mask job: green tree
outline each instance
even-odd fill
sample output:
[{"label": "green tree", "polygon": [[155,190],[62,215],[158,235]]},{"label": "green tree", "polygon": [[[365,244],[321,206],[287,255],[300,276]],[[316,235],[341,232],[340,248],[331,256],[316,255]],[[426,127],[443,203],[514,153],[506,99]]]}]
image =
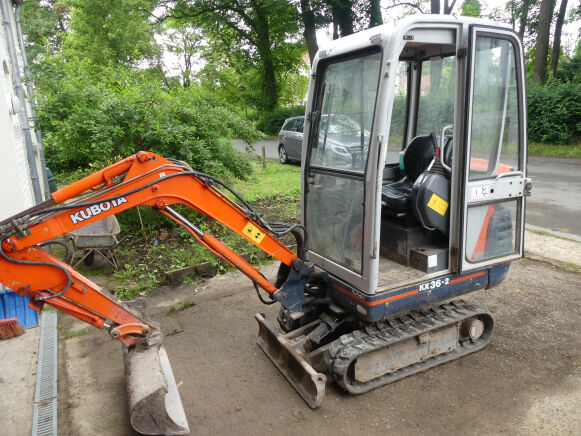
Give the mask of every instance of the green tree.
[{"label": "green tree", "polygon": [[71,30],[64,40],[64,49],[73,51],[78,57],[91,59],[96,66],[122,64],[133,65],[140,61],[152,59],[159,55],[159,49],[154,40],[154,26],[149,20],[157,0],[103,0],[97,1],[75,0],[68,0],[70,7],[70,26]]},{"label": "green tree", "polygon": [[277,72],[297,70],[302,62],[301,55],[304,49],[303,41],[297,39],[299,15],[297,10],[288,1],[266,0],[249,2],[242,0],[212,0],[192,1],[180,0],[167,14],[177,20],[184,20],[196,26],[203,28],[210,40],[220,40],[232,49],[243,53],[248,63],[247,69],[254,66],[262,78],[260,89],[262,96],[262,109],[272,110],[279,104],[280,87],[277,81]]},{"label": "green tree", "polygon": [[466,16],[479,17],[481,13],[481,5],[479,1],[480,0],[465,0],[461,6],[461,15]]},{"label": "green tree", "polygon": [[167,40],[163,47],[170,53],[173,53],[179,60],[179,65],[181,69],[181,83],[183,87],[189,87],[192,83],[194,63],[200,54],[203,42],[203,36],[200,30],[189,26],[185,23],[173,20],[167,20],[165,23],[165,33]]},{"label": "green tree", "polygon": [[29,63],[33,64],[41,54],[51,55],[61,50],[62,37],[68,28],[69,8],[65,0],[28,0],[22,3],[21,12],[21,22],[25,38],[26,50]]}]

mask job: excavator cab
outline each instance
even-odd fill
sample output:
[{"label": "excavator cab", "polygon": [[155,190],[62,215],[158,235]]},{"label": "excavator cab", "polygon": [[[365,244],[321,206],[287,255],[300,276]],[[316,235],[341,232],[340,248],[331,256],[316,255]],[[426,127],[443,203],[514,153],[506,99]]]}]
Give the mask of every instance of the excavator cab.
[{"label": "excavator cab", "polygon": [[[395,29],[384,25],[336,41],[315,57],[310,84],[303,144],[302,183],[303,224],[308,230],[308,260],[331,275],[331,288],[339,301],[372,321],[487,286],[491,281],[499,282],[507,271],[508,262],[523,255],[524,205],[531,181],[526,177],[526,118],[525,75],[521,41],[510,28],[480,20],[442,16],[415,16],[400,21]],[[463,286],[444,286],[470,271],[485,271],[486,280],[462,280]],[[414,291],[413,298],[398,297]]]},{"label": "excavator cab", "polygon": [[[323,374],[330,374],[341,388],[356,395],[482,349],[492,339],[493,317],[486,309],[452,298],[498,285],[506,276],[511,261],[523,255],[525,199],[532,185],[526,174],[526,119],[525,74],[521,41],[511,29],[495,23],[464,17],[421,15],[400,20],[395,27],[381,26],[340,39],[317,53],[313,63],[307,103],[302,152],[302,221],[307,233],[305,261],[311,262],[324,284],[305,289],[304,305],[292,305],[283,299],[278,321],[285,334],[273,333],[260,318],[259,344],[312,408],[320,404],[325,391]],[[289,294],[284,287],[278,292]]]}]

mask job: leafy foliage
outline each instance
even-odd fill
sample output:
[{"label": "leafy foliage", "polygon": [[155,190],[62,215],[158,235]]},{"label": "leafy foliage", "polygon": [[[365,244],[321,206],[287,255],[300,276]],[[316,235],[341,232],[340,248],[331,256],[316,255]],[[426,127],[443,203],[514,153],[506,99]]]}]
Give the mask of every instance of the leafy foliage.
[{"label": "leafy foliage", "polygon": [[30,64],[42,54],[54,54],[60,50],[62,39],[62,35],[66,27],[66,18],[70,12],[65,0],[28,0],[22,3],[21,16],[21,24],[25,35],[26,53]]},{"label": "leafy foliage", "polygon": [[529,85],[528,90],[528,124],[529,139],[544,143],[564,143],[577,141],[581,139],[581,103],[581,82],[567,82],[563,83],[555,80],[549,80],[545,85]]},{"label": "leafy foliage", "polygon": [[148,22],[148,18],[157,4],[157,0],[101,0],[97,1],[69,0],[71,13],[70,26],[74,31],[69,33],[64,41],[64,46],[94,61],[96,66],[121,63],[129,65],[138,60],[154,58],[159,48],[154,42],[154,27]]},{"label": "leafy foliage", "polygon": [[466,16],[479,17],[481,13],[481,5],[479,1],[480,0],[466,0],[462,3],[461,8],[461,15]]},{"label": "leafy foliage", "polygon": [[251,168],[246,158],[235,152],[228,138],[236,136],[251,142],[260,134],[227,106],[199,87],[164,89],[158,81],[148,80],[147,72],[133,72],[123,67],[110,67],[100,80],[92,76],[93,64],[89,61],[64,62],[56,57],[42,65],[44,70],[52,70],[50,75],[39,75],[42,92],[39,99],[39,122],[44,135],[48,165],[57,171],[72,170],[76,168],[89,166],[100,167],[143,149],[189,162],[195,169],[218,175],[232,175],[243,178],[250,172]]}]

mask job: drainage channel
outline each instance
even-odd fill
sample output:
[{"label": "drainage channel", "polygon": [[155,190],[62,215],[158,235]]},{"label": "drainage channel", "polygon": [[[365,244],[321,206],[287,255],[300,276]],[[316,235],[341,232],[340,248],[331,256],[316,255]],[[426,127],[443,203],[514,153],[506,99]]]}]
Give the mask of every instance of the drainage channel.
[{"label": "drainage channel", "polygon": [[57,356],[58,346],[57,323],[57,314],[53,312],[46,312],[45,310],[42,314],[37,373],[34,404],[32,436],[57,436],[57,366],[58,360]]}]

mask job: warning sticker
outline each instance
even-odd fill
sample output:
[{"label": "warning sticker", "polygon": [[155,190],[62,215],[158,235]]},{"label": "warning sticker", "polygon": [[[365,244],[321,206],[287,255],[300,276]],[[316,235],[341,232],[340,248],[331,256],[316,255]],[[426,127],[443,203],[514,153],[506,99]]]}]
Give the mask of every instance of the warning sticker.
[{"label": "warning sticker", "polygon": [[428,207],[432,209],[439,214],[443,216],[444,216],[448,208],[449,204],[449,203],[437,195],[438,194],[433,193],[427,205]]},{"label": "warning sticker", "polygon": [[244,236],[245,235],[256,244],[260,244],[264,238],[266,236],[264,232],[257,227],[251,223],[250,222],[244,227],[243,232]]}]

